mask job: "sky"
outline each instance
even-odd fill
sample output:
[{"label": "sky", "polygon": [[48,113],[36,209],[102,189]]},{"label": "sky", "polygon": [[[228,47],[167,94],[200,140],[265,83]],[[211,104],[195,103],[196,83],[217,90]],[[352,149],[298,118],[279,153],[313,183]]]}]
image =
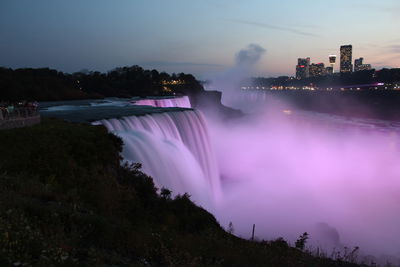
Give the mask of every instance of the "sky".
[{"label": "sky", "polygon": [[333,54],[339,55],[340,45],[353,44],[353,58],[362,57],[375,68],[390,67],[400,67],[400,35],[398,29],[400,25],[400,2],[396,0],[343,0],[327,1],[305,0],[116,0],[0,0],[0,66],[13,68],[28,67],[48,67],[70,73],[85,69],[106,72],[116,67],[136,65],[161,71],[193,73],[197,77],[203,79],[213,74],[225,71],[235,64],[235,55],[250,44],[256,44],[264,48],[266,52],[258,65],[254,75],[267,77],[282,75],[294,75],[298,57],[311,57],[311,61],[328,63],[328,55]]}]

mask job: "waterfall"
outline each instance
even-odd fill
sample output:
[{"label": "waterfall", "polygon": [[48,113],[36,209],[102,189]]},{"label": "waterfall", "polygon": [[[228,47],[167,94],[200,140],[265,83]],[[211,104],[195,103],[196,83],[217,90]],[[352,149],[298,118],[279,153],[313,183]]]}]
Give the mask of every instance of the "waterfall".
[{"label": "waterfall", "polygon": [[182,96],[182,97],[158,99],[141,99],[134,102],[135,105],[144,105],[158,107],[176,107],[187,108],[191,108],[191,104],[188,96]]},{"label": "waterfall", "polygon": [[110,131],[121,137],[124,143],[122,155],[125,161],[141,163],[144,172],[154,178],[156,186],[160,188],[165,187],[177,194],[189,193],[195,202],[210,209],[219,194],[220,186],[219,176],[215,158],[209,139],[207,126],[203,116],[199,111],[191,110],[186,110],[136,116],[124,117],[120,119],[109,119],[96,122],[96,124],[103,124]]}]

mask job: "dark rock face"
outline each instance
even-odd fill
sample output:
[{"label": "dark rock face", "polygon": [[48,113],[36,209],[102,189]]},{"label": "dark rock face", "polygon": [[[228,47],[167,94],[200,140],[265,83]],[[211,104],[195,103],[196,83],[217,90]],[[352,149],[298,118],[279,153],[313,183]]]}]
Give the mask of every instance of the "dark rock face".
[{"label": "dark rock face", "polygon": [[242,111],[225,106],[221,102],[222,96],[222,92],[218,91],[203,91],[196,94],[189,95],[191,103],[193,107],[200,110],[207,115],[213,116],[217,116],[217,118],[222,119],[226,119],[239,117],[243,115]]}]

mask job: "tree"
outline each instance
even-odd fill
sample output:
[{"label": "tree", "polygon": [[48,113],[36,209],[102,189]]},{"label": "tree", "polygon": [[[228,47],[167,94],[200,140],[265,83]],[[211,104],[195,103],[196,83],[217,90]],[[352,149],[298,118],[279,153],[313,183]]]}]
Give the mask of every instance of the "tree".
[{"label": "tree", "polygon": [[162,188],[160,194],[162,198],[166,200],[170,200],[171,199],[171,195],[172,191],[165,188]]},{"label": "tree", "polygon": [[305,246],[306,243],[309,237],[309,234],[306,232],[298,238],[295,243],[295,247],[301,250],[304,250]]}]

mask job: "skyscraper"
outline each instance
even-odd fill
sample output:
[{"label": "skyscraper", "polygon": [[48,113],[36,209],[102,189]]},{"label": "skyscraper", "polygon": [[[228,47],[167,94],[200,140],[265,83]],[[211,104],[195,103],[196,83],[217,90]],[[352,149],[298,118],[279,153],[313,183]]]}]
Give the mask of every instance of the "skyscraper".
[{"label": "skyscraper", "polygon": [[360,66],[363,65],[363,60],[365,60],[361,57],[362,58],[356,59],[355,58],[354,69],[355,72],[360,71]]},{"label": "skyscraper", "polygon": [[322,76],[326,75],[326,70],[324,64],[325,63],[320,63],[314,64],[314,63],[310,65],[309,73],[310,71],[310,77],[315,77]]},{"label": "skyscraper", "polygon": [[371,64],[364,64],[363,62],[364,58],[361,57],[361,58],[355,60],[354,69],[355,72],[367,70],[371,70]]},{"label": "skyscraper", "polygon": [[336,63],[337,56],[335,55],[330,55],[329,58],[330,68],[331,66],[332,71],[329,71],[330,74],[333,74],[334,72],[334,67]]},{"label": "skyscraper", "polygon": [[309,57],[307,58],[299,58],[298,60],[298,64],[296,67],[296,78],[299,79],[307,78],[309,77],[310,69],[310,59]]},{"label": "skyscraper", "polygon": [[340,47],[340,72],[343,73],[347,73],[352,72],[352,45],[345,45]]}]

